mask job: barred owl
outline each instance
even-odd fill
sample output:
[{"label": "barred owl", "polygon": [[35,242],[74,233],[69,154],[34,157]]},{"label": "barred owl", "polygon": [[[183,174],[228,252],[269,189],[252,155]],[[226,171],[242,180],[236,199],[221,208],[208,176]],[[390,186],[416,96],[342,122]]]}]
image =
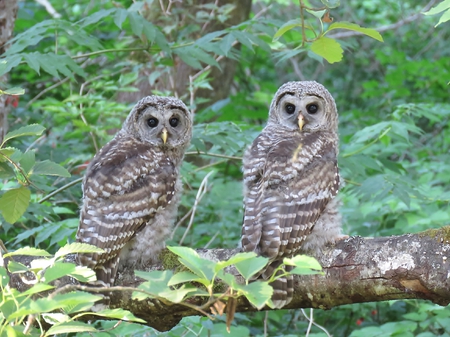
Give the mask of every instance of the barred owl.
[{"label": "barred owl", "polygon": [[88,167],[83,183],[83,203],[80,216],[80,222],[76,238],[78,242],[87,243],[101,248],[106,252],[99,254],[79,254],[78,262],[95,270],[97,277],[96,285],[113,286],[118,266],[130,266],[138,268],[147,263],[153,261],[164,246],[165,240],[171,232],[175,218],[182,188],[179,171],[184,155],[192,135],[192,117],[188,109],[181,100],[171,97],[148,96],[140,100],[132,110],[117,135],[98,152]]},{"label": "barred owl", "polygon": [[[337,163],[338,145],[338,115],[334,100],[325,87],[315,81],[287,82],[280,87],[272,101],[267,125],[246,152],[243,165],[244,177],[244,198],[245,208],[241,242],[243,251],[256,253],[269,258],[269,264],[259,277],[267,280],[280,265],[285,257],[291,257],[301,252],[318,251],[327,243],[340,239],[341,221],[335,197],[339,188],[339,175]],[[293,291],[293,277],[283,277],[276,280],[271,284],[274,289],[272,300],[274,307],[280,308],[292,301]],[[293,270],[288,265],[285,270]]]}]

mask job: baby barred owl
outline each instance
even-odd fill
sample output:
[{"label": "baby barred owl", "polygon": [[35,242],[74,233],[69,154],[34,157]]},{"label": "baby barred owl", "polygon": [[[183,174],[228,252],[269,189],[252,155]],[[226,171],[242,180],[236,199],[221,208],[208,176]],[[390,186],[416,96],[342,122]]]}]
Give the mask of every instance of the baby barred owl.
[{"label": "baby barred owl", "polygon": [[188,109],[181,100],[171,97],[148,96],[139,101],[131,111],[122,128],[111,141],[98,152],[88,167],[83,183],[83,203],[77,235],[77,241],[90,244],[102,248],[105,252],[101,254],[82,254],[78,256],[79,263],[94,269],[97,275],[97,285],[113,286],[119,264],[138,268],[147,262],[154,260],[164,245],[165,240],[171,232],[175,218],[182,188],[179,172],[183,157],[192,135],[192,117]]},{"label": "baby barred owl", "polygon": [[[340,239],[341,221],[335,197],[339,188],[339,175],[337,163],[338,145],[338,115],[334,100],[325,87],[315,81],[287,82],[280,87],[272,101],[267,125],[253,143],[244,156],[244,196],[245,210],[241,242],[244,251],[253,252],[269,258],[269,264],[260,276],[267,280],[286,257],[291,257],[301,252],[319,250],[327,243]],[[272,300],[275,307],[280,308],[292,301],[293,291],[293,277],[278,279],[271,284],[274,289]],[[293,270],[287,265],[286,270]]]}]

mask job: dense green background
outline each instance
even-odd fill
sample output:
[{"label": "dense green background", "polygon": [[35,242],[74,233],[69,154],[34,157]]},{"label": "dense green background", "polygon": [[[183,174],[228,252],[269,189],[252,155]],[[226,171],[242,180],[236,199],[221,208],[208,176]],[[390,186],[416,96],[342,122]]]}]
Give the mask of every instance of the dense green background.
[{"label": "dense green background", "polygon": [[[238,245],[242,215],[241,171],[239,158],[264,125],[272,96],[281,84],[290,80],[316,80],[326,86],[335,98],[340,116],[340,169],[346,183],[341,192],[344,232],[350,235],[383,236],[437,228],[450,223],[450,156],[449,105],[450,49],[448,23],[435,27],[439,16],[421,16],[416,20],[382,32],[384,43],[366,36],[343,37],[338,40],[345,51],[342,61],[331,64],[310,51],[310,42],[301,49],[302,32],[298,26],[275,41],[271,40],[277,29],[290,20],[299,18],[298,1],[254,1],[250,18],[259,17],[245,24],[228,29],[214,39],[198,40],[206,35],[202,28],[233,15],[231,7],[195,6],[188,0],[166,17],[152,13],[151,1],[142,3],[98,1],[52,0],[52,4],[63,20],[54,22],[44,8],[33,1],[21,1],[15,28],[16,39],[4,57],[14,60],[21,56],[24,62],[11,69],[9,87],[18,86],[26,90],[9,116],[10,130],[37,122],[47,129],[42,137],[21,137],[7,145],[34,152],[39,160],[49,159],[66,167],[73,176],[69,178],[32,175],[31,202],[26,212],[15,224],[1,223],[0,236],[10,251],[27,245],[53,251],[74,239],[81,196],[80,183],[68,188],[43,203],[37,203],[47,194],[82,176],[86,165],[99,147],[112,138],[134,103],[126,100],[123,93],[136,91],[137,83],[159,83],[157,94],[173,94],[170,85],[162,86],[163,78],[176,79],[175,70],[181,59],[201,75],[190,85],[189,81],[177,83],[179,97],[196,111],[194,137],[182,171],[185,189],[179,213],[180,222],[168,244],[178,245],[186,232],[182,244],[191,247],[232,248]],[[421,301],[394,301],[386,303],[372,303],[343,306],[328,311],[314,310],[314,320],[334,336],[450,336],[450,310]],[[425,4],[421,1],[351,0],[330,11],[335,21],[349,21],[365,27],[382,28],[420,12]],[[275,336],[305,335],[308,324],[301,310],[281,310],[267,313],[237,314],[232,336],[263,335]],[[213,75],[202,71],[220,55],[238,60],[230,92],[224,98],[213,102],[207,90]],[[192,317],[183,320],[168,336],[219,336],[225,333],[225,326],[220,318],[213,322],[204,318]],[[114,330],[98,335],[158,334],[150,328],[123,322]],[[182,218],[192,209],[202,181],[211,172],[195,213],[192,224],[187,230],[190,217]],[[3,191],[19,186],[15,178],[0,182]],[[313,325],[310,336],[326,336],[325,332]],[[320,26],[312,15],[306,15],[317,32]],[[220,156],[197,155],[195,151],[206,151]],[[107,9],[114,13],[103,17],[100,11]],[[114,322],[99,323],[104,328],[112,327]],[[234,41],[240,41],[238,50],[233,47]],[[344,31],[334,29],[328,36]]]}]

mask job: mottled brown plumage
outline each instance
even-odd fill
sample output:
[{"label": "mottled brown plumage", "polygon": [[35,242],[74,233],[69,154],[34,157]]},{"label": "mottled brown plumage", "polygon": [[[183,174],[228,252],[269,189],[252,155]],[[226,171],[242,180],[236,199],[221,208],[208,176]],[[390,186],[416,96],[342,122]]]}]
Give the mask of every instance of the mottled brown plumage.
[{"label": "mottled brown plumage", "polygon": [[192,136],[192,116],[183,102],[173,97],[148,96],[139,101],[129,114],[122,128],[111,141],[98,152],[88,167],[83,183],[83,203],[77,235],[77,241],[91,244],[106,250],[101,254],[80,254],[78,258],[80,264],[93,268],[97,275],[97,284],[107,286],[113,285],[119,262],[121,266],[132,266],[138,268],[144,264],[155,259],[171,231],[180,198],[181,186],[179,171],[184,154]]},{"label": "mottled brown plumage", "polygon": [[[244,156],[244,195],[245,211],[241,242],[244,251],[252,251],[269,258],[269,264],[260,277],[268,279],[285,257],[291,257],[301,252],[319,250],[328,242],[332,242],[340,238],[341,221],[335,198],[339,188],[339,175],[337,163],[338,145],[338,116],[334,100],[327,90],[318,82],[289,82],[280,87],[271,104],[267,125],[253,143]],[[282,277],[273,282],[274,293],[272,299],[274,306],[280,308],[291,301],[293,290],[293,279]]]}]

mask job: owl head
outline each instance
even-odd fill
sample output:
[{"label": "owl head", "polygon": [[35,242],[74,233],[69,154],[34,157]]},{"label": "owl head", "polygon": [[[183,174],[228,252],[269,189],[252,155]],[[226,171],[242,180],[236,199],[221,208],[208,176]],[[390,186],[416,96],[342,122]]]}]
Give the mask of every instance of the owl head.
[{"label": "owl head", "polygon": [[192,116],[185,104],[180,100],[174,97],[147,96],[139,101],[132,110],[126,120],[122,129],[126,134],[130,134],[137,138],[137,140],[156,146],[164,148],[175,148],[186,147],[189,143],[192,136]]},{"label": "owl head", "polygon": [[338,116],[336,106],[333,98],[326,88],[322,85],[314,81],[299,81],[297,82],[288,82],[284,84],[279,88],[272,101],[270,109],[268,125],[275,124],[291,131],[307,132],[330,131],[337,132],[338,124]]}]

